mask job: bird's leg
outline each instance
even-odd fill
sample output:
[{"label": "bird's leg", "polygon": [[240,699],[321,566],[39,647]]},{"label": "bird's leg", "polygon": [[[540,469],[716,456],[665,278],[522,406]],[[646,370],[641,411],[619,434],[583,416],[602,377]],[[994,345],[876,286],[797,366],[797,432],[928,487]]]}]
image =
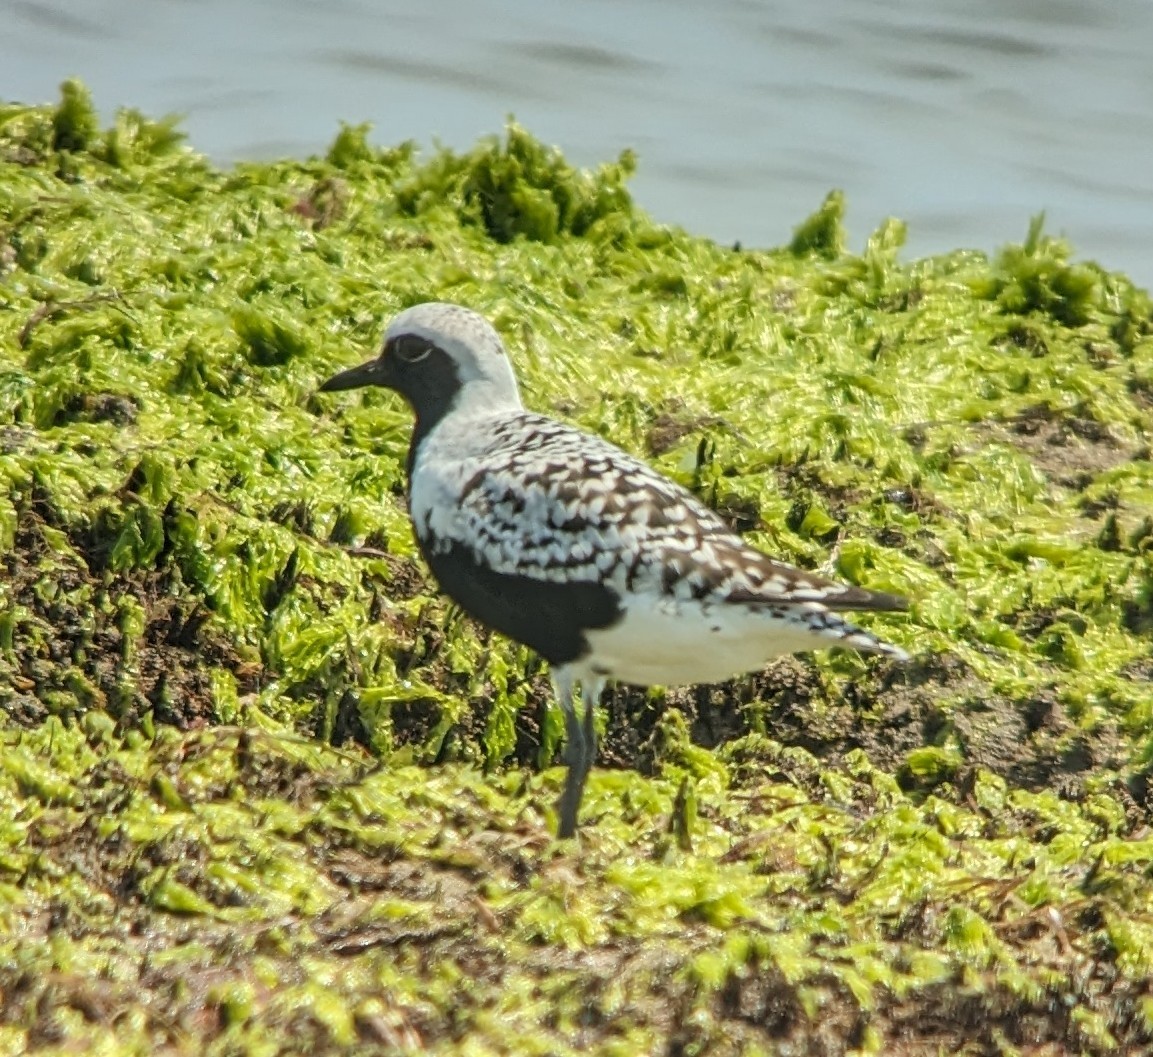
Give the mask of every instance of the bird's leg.
[{"label": "bird's leg", "polygon": [[566,840],[575,836],[580,804],[587,767],[585,760],[584,730],[576,709],[574,678],[568,673],[554,673],[554,688],[564,716],[566,740],[564,758],[567,768],[565,783],[558,805],[558,838]]},{"label": "bird's leg", "polygon": [[[597,748],[595,712],[604,683],[603,679],[583,680],[581,686],[582,712],[578,714],[570,685],[561,701],[565,715],[567,744],[565,760],[568,765],[568,772],[558,807],[558,838],[565,839],[575,836],[580,806],[587,777],[595,760]],[[558,696],[563,688],[558,682]]]},{"label": "bird's leg", "polygon": [[582,738],[585,756],[583,763],[584,776],[581,784],[595,762],[597,753],[597,738],[595,726],[595,713],[604,685],[604,679],[582,680],[581,691],[583,708],[582,727]]},{"label": "bird's leg", "polygon": [[586,765],[585,756],[586,752],[584,728],[579,714],[576,708],[574,699],[570,698],[568,704],[562,707],[564,712],[566,744],[564,754],[564,761],[569,768],[580,772]]}]

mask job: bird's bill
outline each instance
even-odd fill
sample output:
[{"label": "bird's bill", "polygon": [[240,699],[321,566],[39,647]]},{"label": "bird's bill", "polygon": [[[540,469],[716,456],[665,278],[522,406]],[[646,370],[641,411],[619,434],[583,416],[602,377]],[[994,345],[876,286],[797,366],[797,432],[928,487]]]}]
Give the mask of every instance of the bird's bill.
[{"label": "bird's bill", "polygon": [[328,392],[347,390],[372,385],[389,385],[387,365],[383,359],[377,358],[355,367],[347,369],[331,377],[319,387],[319,391]]}]

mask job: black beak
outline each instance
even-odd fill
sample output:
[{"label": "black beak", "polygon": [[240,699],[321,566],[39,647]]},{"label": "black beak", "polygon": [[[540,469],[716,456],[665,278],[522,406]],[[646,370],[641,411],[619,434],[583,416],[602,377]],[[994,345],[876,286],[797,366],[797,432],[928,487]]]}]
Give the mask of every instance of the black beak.
[{"label": "black beak", "polygon": [[347,390],[370,385],[389,386],[391,382],[391,373],[388,362],[381,357],[343,371],[330,378],[319,387],[320,392],[329,392]]}]

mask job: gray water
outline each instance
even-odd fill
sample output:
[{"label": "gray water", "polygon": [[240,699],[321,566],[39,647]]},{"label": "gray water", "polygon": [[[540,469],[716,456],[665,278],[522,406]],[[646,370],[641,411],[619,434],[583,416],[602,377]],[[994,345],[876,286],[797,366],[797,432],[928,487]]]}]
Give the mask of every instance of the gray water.
[{"label": "gray water", "polygon": [[404,3],[359,0],[0,0],[0,98],[48,102],[67,75],[85,79],[106,115],[121,105],[183,114],[192,145],[219,161],[321,153],[343,121],[371,121],[381,145],[408,139],[463,148],[502,128],[508,114],[579,164],[596,164],[634,146],[641,157],[633,194],[658,219],[724,241],[753,246],[779,245],[833,186],[847,192],[850,232],[856,247],[886,215],[900,216],[910,224],[907,257],[965,246],[989,250],[1024,237],[1030,215],[1046,209],[1048,230],[1070,237],[1077,253],[1153,285],[1153,2],[1146,0],[821,0],[791,3],[750,0],[575,0],[566,4],[510,0]]}]

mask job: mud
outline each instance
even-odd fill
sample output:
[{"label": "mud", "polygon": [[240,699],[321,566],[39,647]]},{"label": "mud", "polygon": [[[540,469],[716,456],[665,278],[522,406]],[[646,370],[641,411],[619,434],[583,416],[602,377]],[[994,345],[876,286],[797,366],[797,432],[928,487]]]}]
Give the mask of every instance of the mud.
[{"label": "mud", "polygon": [[8,670],[0,702],[11,717],[24,725],[40,724],[50,713],[66,718],[103,708],[125,729],[139,725],[145,715],[184,731],[217,719],[210,670],[216,666],[232,672],[241,694],[254,692],[267,675],[260,664],[242,656],[224,635],[209,629],[210,614],[202,601],[185,590],[171,564],[129,574],[111,574],[105,567],[106,553],[87,531],[71,537],[72,550],[61,554],[44,537],[53,520],[51,509],[23,511],[12,548],[3,558],[8,589],[15,604],[10,649],[2,663]]}]

